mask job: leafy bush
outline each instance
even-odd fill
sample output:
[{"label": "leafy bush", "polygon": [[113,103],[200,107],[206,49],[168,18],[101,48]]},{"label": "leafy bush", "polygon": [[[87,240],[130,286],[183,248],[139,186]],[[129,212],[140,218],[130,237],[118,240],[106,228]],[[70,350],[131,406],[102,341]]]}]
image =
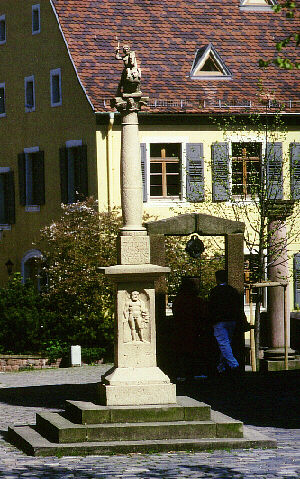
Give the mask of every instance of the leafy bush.
[{"label": "leafy bush", "polygon": [[32,284],[28,282],[23,286],[20,272],[15,274],[10,278],[6,287],[0,289],[0,349],[2,353],[14,353],[37,352],[40,350],[42,340],[44,335],[43,328],[43,321],[47,322],[52,314],[45,306],[43,299],[37,292]]},{"label": "leafy bush", "polygon": [[113,348],[114,285],[96,269],[100,266],[109,266],[115,264],[117,259],[116,248],[116,239],[121,223],[120,215],[117,209],[111,212],[98,212],[97,203],[91,198],[86,201],[68,205],[62,205],[62,215],[60,219],[42,230],[39,246],[47,260],[42,268],[48,277],[48,286],[42,295],[49,308],[54,314],[50,318],[50,323],[45,324],[46,330],[50,332],[49,340],[58,340],[67,344],[80,344],[83,348],[100,347],[105,349],[106,355],[111,356]]},{"label": "leafy bush", "polygon": [[96,363],[97,361],[102,359],[105,355],[105,348],[95,347],[93,348],[82,348],[81,353],[81,358],[83,363],[90,364]]}]

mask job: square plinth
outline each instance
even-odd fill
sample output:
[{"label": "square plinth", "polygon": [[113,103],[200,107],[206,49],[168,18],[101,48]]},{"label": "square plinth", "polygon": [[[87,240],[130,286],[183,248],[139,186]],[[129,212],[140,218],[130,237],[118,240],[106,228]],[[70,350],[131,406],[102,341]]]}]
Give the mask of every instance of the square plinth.
[{"label": "square plinth", "polygon": [[99,404],[110,406],[133,405],[149,405],[154,404],[158,405],[171,404],[176,404],[176,385],[171,383],[157,384],[124,385],[115,385],[113,386],[100,383],[98,386],[98,394]]}]

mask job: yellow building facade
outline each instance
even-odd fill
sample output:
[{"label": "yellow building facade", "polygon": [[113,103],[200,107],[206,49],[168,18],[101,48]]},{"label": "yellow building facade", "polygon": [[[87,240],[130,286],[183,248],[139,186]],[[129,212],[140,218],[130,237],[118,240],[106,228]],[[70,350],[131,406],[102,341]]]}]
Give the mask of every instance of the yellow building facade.
[{"label": "yellow building facade", "polygon": [[[223,145],[228,163],[228,176],[224,181],[232,194],[236,187],[235,206],[242,191],[249,214],[243,217],[249,230],[258,216],[247,189],[247,178],[258,173],[257,164],[266,156],[267,144],[277,144],[281,154],[282,198],[299,200],[294,187],[299,189],[300,173],[295,159],[299,154],[300,136],[299,117],[300,113],[299,86],[294,73],[282,72],[284,82],[277,73],[262,73],[258,70],[247,83],[245,79],[248,66],[245,51],[250,51],[251,45],[238,44],[239,57],[235,60],[226,44],[222,47],[223,36],[214,25],[216,20],[212,12],[199,10],[199,18],[191,11],[191,29],[205,17],[205,26],[211,21],[211,31],[203,30],[206,47],[200,47],[200,40],[194,27],[195,39],[184,42],[184,32],[174,34],[174,53],[169,42],[171,31],[159,35],[152,31],[151,14],[145,6],[145,24],[137,23],[134,32],[127,28],[126,21],[137,14],[132,1],[122,7],[121,15],[109,1],[103,1],[95,9],[91,2],[57,1],[2,0],[0,7],[0,227],[0,283],[4,285],[8,277],[6,262],[13,262],[13,271],[21,271],[25,280],[32,274],[32,262],[42,254],[34,244],[41,229],[59,216],[62,203],[71,203],[90,195],[98,198],[100,211],[120,205],[120,166],[121,128],[119,114],[114,112],[109,101],[115,94],[122,69],[113,57],[116,40],[121,33],[123,40],[135,46],[142,68],[142,92],[150,97],[149,106],[139,115],[141,152],[144,183],[144,211],[152,218],[164,218],[193,210],[234,220],[231,200],[225,196],[220,199],[213,163],[218,160],[215,145]],[[231,22],[244,22],[244,32],[250,20],[260,29],[274,27],[283,30],[282,24],[277,24],[269,7],[257,12],[252,5],[250,12],[233,0],[226,0],[231,9]],[[296,307],[300,293],[299,237],[295,236],[288,245],[292,308]],[[266,139],[266,130],[247,126],[247,117],[259,113],[262,123],[271,125],[275,112],[282,112],[283,130],[271,134],[271,126]],[[258,94],[258,81],[262,76],[268,88],[278,88],[278,105],[269,100],[263,105],[253,102]],[[193,3],[178,8],[175,22],[186,15]],[[255,27],[247,36],[242,37],[243,42],[255,41]],[[168,61],[176,53],[182,59],[181,63]],[[299,220],[292,225],[293,235],[300,226]],[[247,150],[247,144],[250,149],[243,159],[242,147]],[[160,17],[161,26],[166,27],[166,19]],[[230,124],[230,114],[235,118],[235,126]],[[243,117],[244,128],[236,120]],[[256,65],[260,51],[252,62]],[[221,15],[229,15],[225,7]],[[163,8],[173,8],[171,2]],[[292,79],[286,80],[288,74],[294,75]],[[245,255],[250,253],[245,244]],[[236,100],[242,91],[241,101]],[[251,164],[252,172],[246,170]]]}]

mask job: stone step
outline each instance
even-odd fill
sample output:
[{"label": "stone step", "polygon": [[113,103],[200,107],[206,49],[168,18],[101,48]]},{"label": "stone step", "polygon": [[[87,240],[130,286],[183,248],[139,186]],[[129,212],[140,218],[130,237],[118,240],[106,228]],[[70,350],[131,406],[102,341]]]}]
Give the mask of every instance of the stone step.
[{"label": "stone step", "polygon": [[75,424],[58,413],[44,412],[36,414],[36,427],[39,432],[53,442],[62,443],[92,441],[115,441],[138,440],[177,439],[187,439],[205,437],[243,437],[243,424],[239,421],[234,420],[220,413],[212,412],[212,420],[188,421],[164,421],[144,422],[89,424],[84,425],[80,424]]},{"label": "stone step", "polygon": [[181,451],[202,451],[223,449],[260,448],[277,448],[276,440],[271,439],[254,430],[244,427],[244,434],[243,438],[211,438],[181,439],[149,440],[135,441],[85,442],[72,444],[72,443],[61,444],[53,443],[39,434],[36,430],[34,426],[16,426],[8,428],[8,437],[9,441],[29,455],[38,456],[63,456],[76,455],[78,456],[108,454],[147,453]]},{"label": "stone step", "polygon": [[177,396],[177,404],[172,404],[163,406],[159,405],[135,406],[101,406],[90,402],[76,401],[66,401],[66,406],[65,417],[74,423],[84,424],[126,423],[131,422],[135,423],[146,422],[187,421],[211,420],[211,411],[210,406],[206,404],[185,396]]},{"label": "stone step", "polygon": [[[100,441],[145,440],[149,440],[179,438],[216,437],[217,431],[216,424],[212,421],[187,421],[132,423],[124,423],[80,425],[72,423],[57,413],[38,413],[36,416],[36,425],[39,432],[54,442],[65,443],[69,442]],[[241,437],[242,433],[239,428],[236,428],[235,437]]]}]

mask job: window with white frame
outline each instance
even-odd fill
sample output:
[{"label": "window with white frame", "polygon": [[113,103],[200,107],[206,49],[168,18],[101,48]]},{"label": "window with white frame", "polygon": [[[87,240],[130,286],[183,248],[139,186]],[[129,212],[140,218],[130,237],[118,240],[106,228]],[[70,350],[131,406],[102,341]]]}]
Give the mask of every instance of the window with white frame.
[{"label": "window with white frame", "polygon": [[66,142],[66,146],[61,148],[60,149],[60,175],[61,197],[62,204],[73,203],[84,200],[88,195],[88,176],[87,153],[87,145],[83,145],[81,140],[71,140]]},{"label": "window with white frame", "polygon": [[181,144],[177,143],[152,143],[150,146],[150,197],[154,198],[179,197],[181,192]]},{"label": "window with white frame", "polygon": [[143,201],[154,200],[185,200],[189,202],[199,202],[204,201],[204,166],[203,143],[177,143],[167,142],[163,143],[150,141],[150,143],[141,143],[141,159],[143,186]]},{"label": "window with white frame", "polygon": [[245,198],[255,196],[259,191],[261,176],[261,143],[249,142],[239,142],[237,143],[232,143],[232,194]]},{"label": "window with white frame", "polygon": [[61,106],[62,104],[61,82],[61,70],[59,67],[58,69],[54,69],[50,71],[50,88],[51,102],[51,106],[55,107],[57,106]]},{"label": "window with white frame", "polygon": [[[231,144],[226,142],[217,142],[211,145],[212,151],[212,181],[213,201],[230,201],[231,195],[240,196],[238,197],[249,199],[256,197],[261,186],[264,188],[264,193],[266,200],[283,199],[283,167],[282,142],[271,142],[266,144],[262,153],[262,143],[258,142],[232,142]],[[264,184],[259,183],[263,180]]]},{"label": "window with white frame", "polygon": [[38,207],[35,209],[27,209],[27,211],[39,211],[39,207],[45,203],[45,191],[44,168],[44,151],[39,151],[38,147],[24,149],[24,152],[18,155],[19,185],[19,190],[20,204],[28,208],[33,206]]},{"label": "window with white frame", "polygon": [[29,281],[32,283],[37,291],[41,291],[41,289],[47,285],[47,278],[44,273],[42,268],[43,258],[41,251],[33,249],[26,252],[23,257],[21,261],[21,268],[22,280],[24,284]]},{"label": "window with white frame", "polygon": [[40,5],[38,4],[34,5],[32,5],[32,34],[36,34],[40,33],[41,29],[40,20]]},{"label": "window with white frame", "polygon": [[0,83],[0,117],[2,117],[6,115],[5,100],[5,83]]},{"label": "window with white frame", "polygon": [[35,110],[35,87],[34,76],[30,76],[25,78],[25,110],[26,112],[30,112]]},{"label": "window with white frame", "polygon": [[6,43],[6,20],[5,15],[1,15],[0,18],[0,45]]}]

